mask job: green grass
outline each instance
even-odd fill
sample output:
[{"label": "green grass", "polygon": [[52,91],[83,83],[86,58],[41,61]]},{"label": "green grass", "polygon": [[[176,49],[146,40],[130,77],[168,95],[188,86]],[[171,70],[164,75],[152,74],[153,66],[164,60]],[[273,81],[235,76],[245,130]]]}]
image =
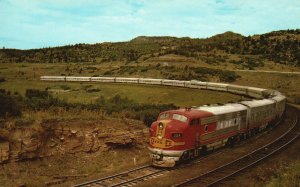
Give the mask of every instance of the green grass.
[{"label": "green grass", "polygon": [[[24,96],[26,89],[37,89],[44,90],[47,88],[58,91],[53,93],[54,96],[72,103],[90,103],[94,101],[102,95],[106,98],[109,98],[117,94],[121,95],[122,97],[126,97],[139,103],[173,103],[179,106],[197,106],[210,103],[226,103],[229,101],[236,101],[242,98],[239,96],[222,92],[216,92],[212,91],[183,88],[167,87],[162,86],[140,85],[129,84],[107,83],[85,83],[53,82],[31,81],[8,81],[0,84],[0,88],[8,90],[13,93],[18,92]],[[85,92],[86,86],[89,86],[89,89],[99,89],[99,92]],[[66,86],[70,87],[70,91],[64,92],[60,87]],[[63,92],[59,92],[60,89]]]}]

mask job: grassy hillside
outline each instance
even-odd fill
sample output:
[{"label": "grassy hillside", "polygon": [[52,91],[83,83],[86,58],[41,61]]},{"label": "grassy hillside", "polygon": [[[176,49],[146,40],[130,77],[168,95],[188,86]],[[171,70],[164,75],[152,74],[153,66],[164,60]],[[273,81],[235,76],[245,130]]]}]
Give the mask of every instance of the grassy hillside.
[{"label": "grassy hillside", "polygon": [[259,35],[250,36],[246,37],[232,32],[227,32],[204,39],[195,39],[186,37],[182,38],[170,37],[151,37],[141,36],[127,42],[88,44],[80,44],[57,47],[27,50],[7,49],[0,50],[0,62],[6,63],[13,62],[22,63],[20,62],[41,63],[92,63],[96,64],[108,62],[121,63],[139,63],[168,62],[179,62],[185,65],[184,61],[192,62],[196,65],[200,65],[204,63],[207,65],[216,65],[229,64],[229,67],[233,66],[242,69],[251,69],[260,68],[269,63],[284,64],[292,66],[300,66],[300,29],[292,30],[277,31]]}]

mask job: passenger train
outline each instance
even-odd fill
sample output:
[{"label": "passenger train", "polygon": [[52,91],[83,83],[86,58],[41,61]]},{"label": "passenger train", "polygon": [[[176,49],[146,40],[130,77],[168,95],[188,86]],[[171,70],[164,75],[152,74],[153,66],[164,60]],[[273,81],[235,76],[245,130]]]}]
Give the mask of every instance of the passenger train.
[{"label": "passenger train", "polygon": [[162,85],[221,91],[248,96],[254,99],[235,103],[230,103],[222,105],[206,105],[198,107],[185,108],[176,110],[165,111],[160,113],[156,121],[151,125],[150,130],[149,150],[153,165],[163,167],[172,167],[178,162],[190,159],[197,156],[203,152],[227,145],[231,145],[240,140],[251,136],[263,130],[277,121],[282,117],[285,110],[286,97],[279,92],[274,90],[243,86],[220,83],[203,82],[195,80],[187,81],[161,79],[139,78],[105,77],[79,77],[57,76],[42,76],[40,80],[47,81],[57,81],[104,82],[127,83],[143,84]]}]

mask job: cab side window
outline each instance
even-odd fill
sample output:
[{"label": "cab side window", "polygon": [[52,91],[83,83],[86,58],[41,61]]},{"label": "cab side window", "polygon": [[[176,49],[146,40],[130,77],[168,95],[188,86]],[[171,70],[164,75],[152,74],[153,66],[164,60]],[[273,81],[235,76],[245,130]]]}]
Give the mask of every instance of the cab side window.
[{"label": "cab side window", "polygon": [[200,123],[199,117],[198,119],[195,119],[191,120],[190,125],[199,125]]},{"label": "cab side window", "polygon": [[204,129],[206,133],[208,130],[208,125],[207,126],[206,124]]}]

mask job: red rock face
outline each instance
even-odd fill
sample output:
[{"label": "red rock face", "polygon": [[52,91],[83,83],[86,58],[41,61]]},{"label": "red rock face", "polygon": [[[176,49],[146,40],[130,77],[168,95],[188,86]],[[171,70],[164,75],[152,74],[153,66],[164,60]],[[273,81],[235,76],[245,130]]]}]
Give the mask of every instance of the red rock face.
[{"label": "red rock face", "polygon": [[105,125],[101,124],[84,124],[87,122],[74,122],[74,124],[71,122],[48,122],[52,124],[44,124],[41,126],[51,126],[51,128],[43,129],[37,131],[34,129],[17,129],[12,132],[10,136],[20,137],[17,139],[6,140],[0,143],[0,164],[11,161],[18,161],[52,156],[59,154],[77,153],[81,152],[90,153],[100,151],[104,152],[113,149],[126,148],[130,148],[139,143],[143,144],[147,138],[147,129],[143,130],[139,129],[133,130],[126,129],[124,125],[119,128],[109,128]]}]

